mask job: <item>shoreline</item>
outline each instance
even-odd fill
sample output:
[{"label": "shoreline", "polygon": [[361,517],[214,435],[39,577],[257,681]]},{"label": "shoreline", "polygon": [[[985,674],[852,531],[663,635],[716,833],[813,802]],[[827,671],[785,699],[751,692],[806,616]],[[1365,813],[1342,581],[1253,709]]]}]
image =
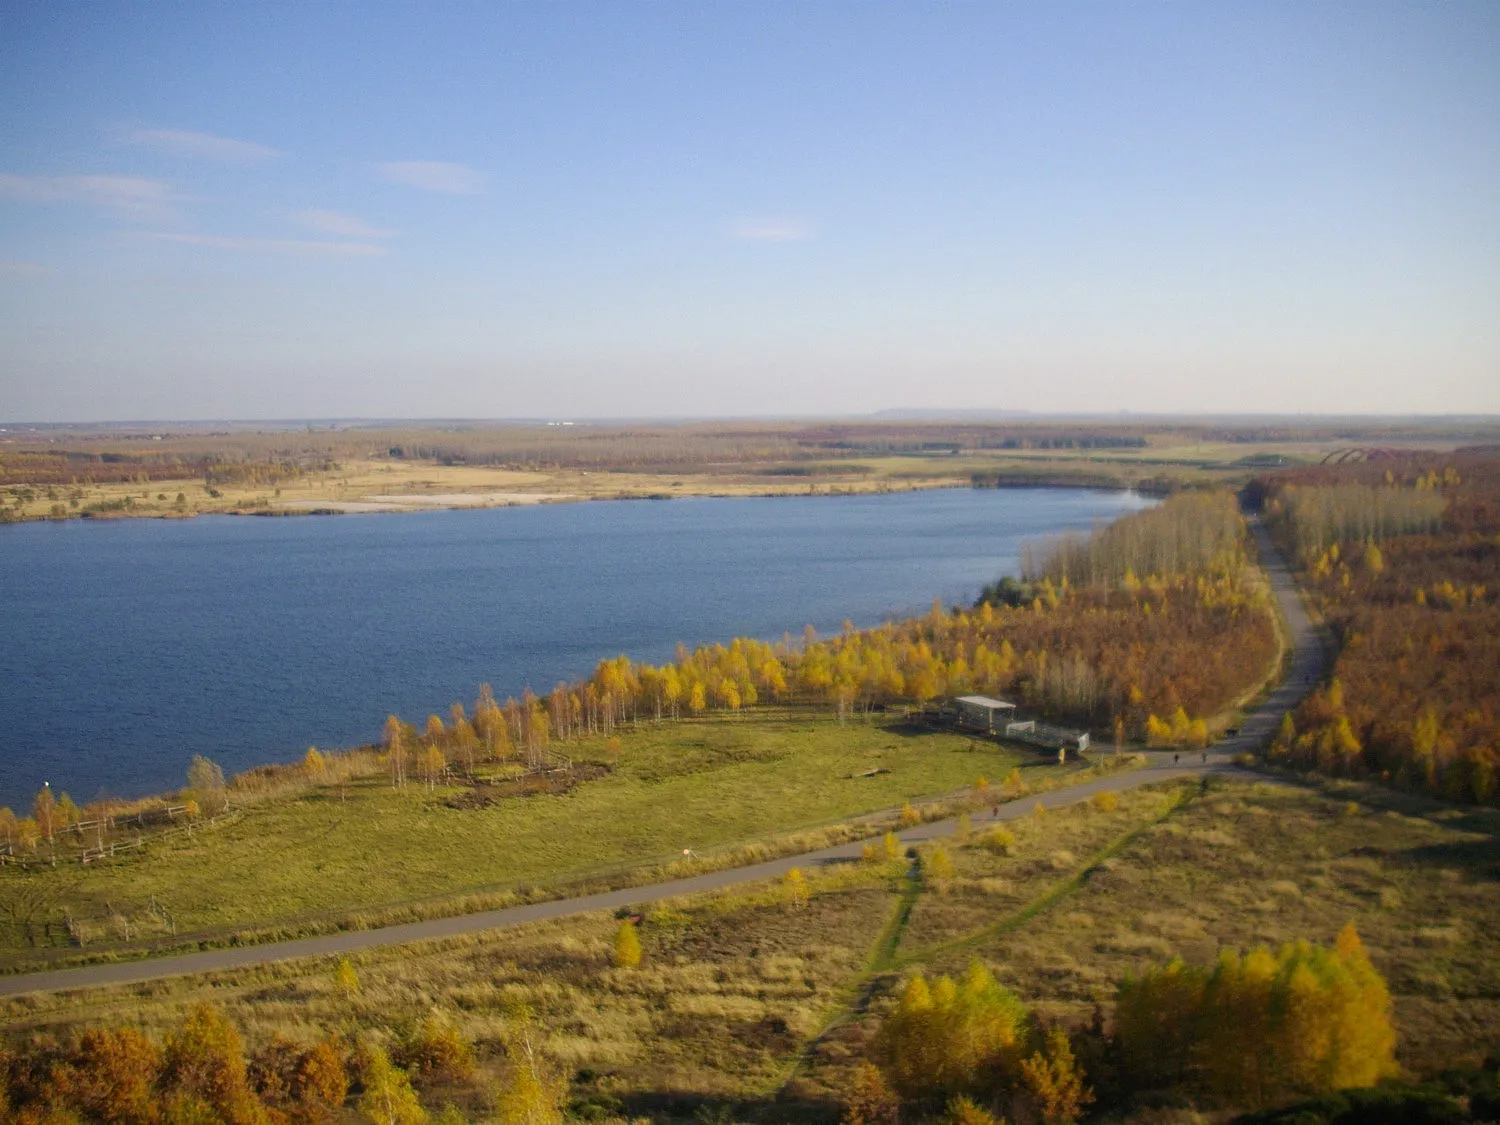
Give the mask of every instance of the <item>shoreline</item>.
[{"label": "shoreline", "polygon": [[899,482],[861,482],[814,485],[807,488],[735,489],[680,489],[674,492],[520,493],[424,494],[365,496],[351,499],[293,500],[276,503],[178,510],[136,507],[97,511],[70,511],[65,514],[0,512],[0,526],[43,523],[110,522],[137,520],[189,520],[205,517],[295,518],[313,516],[395,515],[444,511],[475,511],[601,502],[725,499],[846,498],[948,490],[997,491],[1073,489],[1094,492],[1128,492],[1160,499],[1188,483],[1154,479],[1138,481],[1093,479],[1077,480],[1061,474],[1030,479],[1003,479],[993,482],[940,478]]},{"label": "shoreline", "polygon": [[[276,732],[260,732],[272,735],[263,741],[256,739],[261,744],[248,759],[217,745],[200,747],[201,752],[222,761],[219,757],[219,751],[229,754],[229,759],[224,762],[226,771],[240,772],[260,766],[289,765],[298,761],[311,741],[322,747],[341,751],[356,749],[367,744],[373,733],[373,727],[366,723],[360,722],[343,731],[344,738],[337,732],[324,731],[320,734],[303,730],[292,732],[290,737],[277,737]],[[73,791],[74,795],[92,800],[107,799],[130,802],[162,797],[180,787],[180,782],[173,776],[163,776],[156,785],[137,777],[129,778],[121,776],[111,781],[107,778],[94,778],[89,785],[83,786],[84,793],[80,794],[76,785],[69,783],[72,779],[63,779],[63,787]],[[888,620],[897,620],[920,615],[930,605],[932,589],[928,583],[922,583],[929,591],[904,603],[887,605],[868,617],[855,613],[861,628],[876,628]],[[1047,504],[1051,502],[1043,492],[1032,492],[1033,501],[1018,495],[1014,501],[1007,501],[998,496],[988,500],[975,495],[976,490],[949,485],[944,490],[953,500],[932,497],[930,501],[940,504],[958,503],[963,504],[978,503],[988,509],[993,505],[1019,504],[1027,507],[1033,503]],[[1105,503],[1116,515],[1121,514],[1123,504],[1130,509],[1154,506],[1154,501],[1148,498],[1131,499],[1127,490],[1109,490],[1087,489],[1073,495],[1083,497],[1091,494],[1101,498],[1093,504]],[[195,540],[199,536],[185,527],[176,532],[164,529],[160,532],[143,530],[129,536],[133,542],[148,543],[162,542],[162,536],[166,536],[166,542],[172,542],[184,534]],[[897,507],[893,509],[872,500],[860,507],[871,512],[905,510],[926,510],[926,502],[916,495],[909,495],[907,501],[892,501]],[[511,525],[512,517],[498,516],[479,521],[459,520],[444,521],[446,527],[480,527],[488,524]],[[70,535],[63,539],[55,539],[53,533],[39,531],[15,541],[19,549],[24,543],[61,543],[73,539]],[[797,630],[802,618],[777,623],[776,628],[758,636],[769,642],[776,640],[787,629]],[[784,518],[776,513],[791,511],[780,506],[768,504],[760,507],[760,519],[776,525]],[[594,660],[567,670],[567,677],[588,676],[594,669]],[[994,570],[986,569],[985,577],[976,580],[976,586],[994,579],[999,570],[1004,568],[1003,562],[997,558],[992,563]],[[562,517],[572,524],[592,525],[594,517],[580,511],[569,517]],[[388,527],[391,534],[404,536],[408,533],[396,530],[407,525],[368,525],[371,530],[365,534],[383,535],[378,526]],[[818,506],[801,509],[805,518],[822,519],[810,513],[825,510],[831,519],[834,510]],[[969,601],[969,596],[962,591],[953,591],[949,599],[956,604]],[[617,522],[621,519],[632,520],[637,517],[614,515],[607,516],[602,509],[598,514],[599,518]],[[819,628],[833,629],[837,619],[835,615],[826,621],[818,619]],[[323,533],[313,531],[310,526],[308,531],[296,533],[299,538],[311,534],[315,540],[322,540]],[[524,683],[524,679],[505,688],[508,694],[517,694]],[[80,546],[86,541],[103,543],[118,536],[107,536],[105,541],[86,536],[85,540],[77,540]],[[907,493],[928,493],[940,490],[936,488],[908,489]],[[540,525],[537,520],[525,521],[537,527],[550,522],[547,517],[539,517]],[[840,496],[845,494],[819,491],[816,497]],[[29,795],[17,794],[13,801],[24,802],[30,799]],[[1102,500],[1107,495],[1121,498],[1113,503]],[[203,525],[203,533],[208,533],[213,521]],[[685,508],[679,520],[690,517]],[[726,504],[720,511],[729,511],[734,506]],[[664,658],[665,651],[655,653],[655,658]],[[746,497],[730,496],[723,499],[741,499]],[[864,496],[876,496],[874,492],[865,492]],[[536,681],[535,669],[529,675]],[[59,784],[59,779],[53,778],[54,784]],[[847,604],[840,612],[848,611]],[[599,658],[608,654],[600,652]],[[383,710],[373,718],[378,719]],[[434,511],[440,509],[430,508],[425,510]],[[613,509],[617,514],[622,509]],[[221,522],[220,527],[229,527]],[[549,684],[552,680],[544,676]],[[382,512],[369,514],[390,514]]]}]

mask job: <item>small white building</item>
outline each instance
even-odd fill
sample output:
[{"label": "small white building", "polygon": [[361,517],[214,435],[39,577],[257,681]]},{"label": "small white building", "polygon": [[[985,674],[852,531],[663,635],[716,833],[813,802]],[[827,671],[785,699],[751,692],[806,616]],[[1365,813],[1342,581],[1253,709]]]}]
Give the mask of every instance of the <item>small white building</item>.
[{"label": "small white building", "polygon": [[990,734],[1003,733],[1007,724],[1014,719],[1017,704],[983,695],[957,697],[953,702],[957,713],[957,724],[962,727],[980,730]]}]

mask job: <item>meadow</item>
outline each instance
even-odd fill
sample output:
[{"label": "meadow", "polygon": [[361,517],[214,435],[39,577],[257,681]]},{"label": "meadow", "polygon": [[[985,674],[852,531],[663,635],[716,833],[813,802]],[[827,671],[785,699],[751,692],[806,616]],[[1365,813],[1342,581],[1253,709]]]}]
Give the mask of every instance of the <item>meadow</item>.
[{"label": "meadow", "polygon": [[[918,968],[956,973],[977,958],[1040,1017],[1066,1025],[1086,1024],[1098,1004],[1107,1017],[1119,979],[1177,956],[1203,964],[1221,950],[1304,938],[1326,944],[1353,920],[1393,994],[1399,1061],[1410,1076],[1477,1059],[1500,1047],[1500,936],[1492,922],[1500,912],[1500,815],[1347,783],[1294,786],[1244,778],[1143,789],[1022,820],[999,841],[984,829],[922,845],[918,864],[883,858],[807,872],[804,895],[779,882],[679,900],[646,910],[638,928],[645,956],[638,968],[621,968],[613,956],[618,919],[596,915],[362,954],[351,961],[357,986],[329,959],[284,963],[131,987],[16,998],[0,1006],[13,1049],[35,1053],[89,1025],[127,1023],[159,1038],[204,999],[219,1005],[242,1032],[252,1058],[279,1038],[306,1045],[327,1035],[385,1043],[398,1058],[434,1026],[449,1027],[476,1050],[476,1068],[462,1077],[413,1071],[423,1102],[434,1111],[449,1103],[467,1120],[490,1113],[520,1012],[529,1012],[550,1067],[567,1080],[567,1100],[582,1119],[835,1120],[853,1073],[904,976]],[[1201,1121],[1192,1107],[1102,1106],[1113,1119]]]},{"label": "meadow", "polygon": [[57,920],[66,915],[74,937],[60,940],[75,953],[254,931],[264,936],[349,923],[351,915],[381,907],[383,920],[440,911],[439,901],[491,891],[490,906],[545,887],[607,879],[682,862],[685,848],[709,862],[719,855],[744,862],[776,845],[778,836],[826,828],[865,814],[971,787],[981,775],[998,781],[1018,765],[1032,787],[1063,768],[995,743],[878,720],[839,723],[825,714],[770,708],[741,715],[640,723],[610,739],[590,736],[566,747],[586,779],[560,791],[476,801],[476,789],[461,781],[393,788],[384,772],[292,786],[282,792],[241,800],[235,815],[190,833],[180,832],[104,862],[0,870],[11,914],[3,933],[5,962],[12,967],[32,957],[36,933],[13,914],[23,906]]}]

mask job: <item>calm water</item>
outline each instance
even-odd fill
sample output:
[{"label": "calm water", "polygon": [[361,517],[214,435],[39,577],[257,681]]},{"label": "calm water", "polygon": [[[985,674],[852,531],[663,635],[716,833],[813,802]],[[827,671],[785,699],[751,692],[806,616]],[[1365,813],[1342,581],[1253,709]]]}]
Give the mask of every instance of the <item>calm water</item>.
[{"label": "calm water", "polygon": [[670,656],[676,644],[837,628],[846,617],[863,626],[926,608],[935,595],[950,604],[972,600],[982,584],[1016,567],[1021,544],[1064,529],[1082,529],[1148,503],[1135,495],[1068,490],[949,490],[866,497],[611,502],[460,512],[280,519],[207,517],[192,520],[42,523],[0,527],[0,803],[22,808],[45,779],[82,802],[101,794],[133,795],[181,785],[192,753],[205,753],[232,772],[269,760],[292,760],[310,744],[334,748],[373,740],[389,711],[418,722],[491,682],[499,698],[584,675],[602,658],[623,652],[653,662]]}]

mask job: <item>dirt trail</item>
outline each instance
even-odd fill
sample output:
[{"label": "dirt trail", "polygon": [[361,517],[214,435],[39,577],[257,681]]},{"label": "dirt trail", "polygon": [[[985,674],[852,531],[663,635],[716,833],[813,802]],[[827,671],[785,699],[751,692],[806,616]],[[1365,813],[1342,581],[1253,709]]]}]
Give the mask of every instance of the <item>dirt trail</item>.
[{"label": "dirt trail", "polygon": [[[0,996],[133,983],[177,975],[216,971],[286,959],[344,954],[370,948],[459,935],[596,911],[611,910],[783,876],[790,868],[849,861],[860,856],[863,840],[775,860],[656,884],[502,909],[373,929],[138,961],[0,976]],[[1292,577],[1261,525],[1252,524],[1264,566],[1290,632],[1292,654],[1286,678],[1264,701],[1246,715],[1235,737],[1218,742],[1203,761],[1188,754],[1177,764],[1169,752],[1150,753],[1147,767],[1004,803],[993,813],[973,816],[974,824],[1013,820],[1030,814],[1038,803],[1050,809],[1074,804],[1102,791],[1121,791],[1168,780],[1217,773],[1250,774],[1233,764],[1233,756],[1261,745],[1274,735],[1283,713],[1293,708],[1321,677],[1326,665],[1325,649]],[[945,819],[900,832],[903,842],[915,842],[953,834],[955,821]]]}]

